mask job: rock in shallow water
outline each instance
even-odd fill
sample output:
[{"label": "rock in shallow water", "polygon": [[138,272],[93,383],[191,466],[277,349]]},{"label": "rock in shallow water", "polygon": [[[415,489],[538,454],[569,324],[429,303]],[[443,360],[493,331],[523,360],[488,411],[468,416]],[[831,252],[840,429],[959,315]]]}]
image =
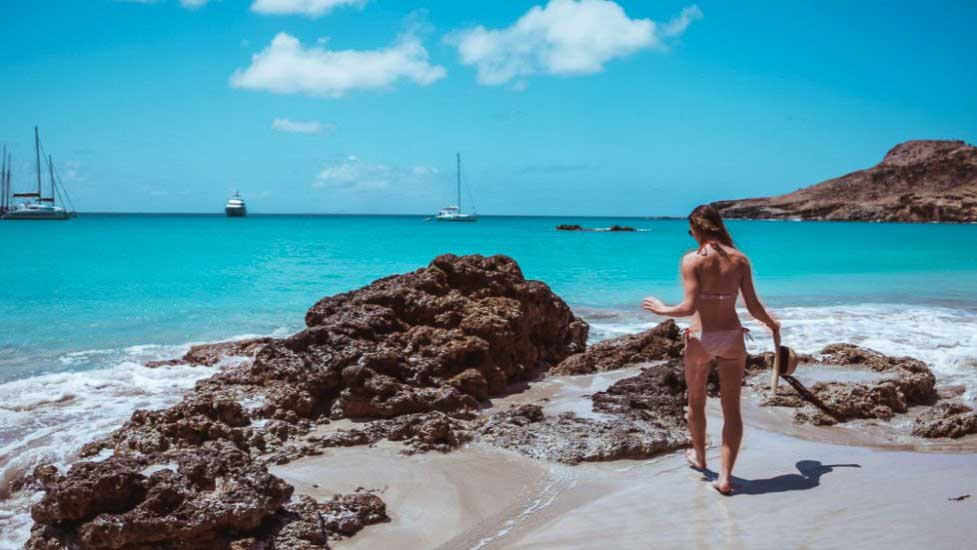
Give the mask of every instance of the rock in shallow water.
[{"label": "rock in shallow water", "polygon": [[599,342],[591,346],[585,351],[573,355],[564,360],[550,371],[554,374],[588,374],[619,369],[629,365],[645,362],[679,358],[683,356],[684,344],[680,331],[674,320],[668,320],[653,328],[634,335],[628,335]]},{"label": "rock in shallow water", "polygon": [[917,436],[928,438],[958,438],[968,435],[977,433],[977,412],[972,408],[961,403],[939,403],[916,418],[912,433]]},{"label": "rock in shallow water", "polygon": [[476,431],[480,440],[491,445],[514,450],[537,459],[574,464],[581,462],[647,458],[688,446],[689,442],[684,419],[685,385],[681,362],[672,362],[643,369],[638,375],[618,381],[605,391],[592,395],[594,412],[603,413],[594,418],[582,418],[570,412],[548,417],[538,405],[523,405],[492,415]]},{"label": "rock in shallow water", "polygon": [[[920,360],[909,357],[891,357],[876,351],[850,344],[831,344],[822,349],[818,357],[804,357],[805,364],[798,369],[803,373],[807,369],[830,369],[836,367],[844,367],[868,370],[885,375],[880,381],[873,383],[864,383],[833,381],[815,383],[808,389],[834,413],[834,418],[815,408],[805,401],[790,387],[782,387],[776,397],[769,397],[760,404],[767,406],[781,406],[801,408],[795,415],[796,422],[820,425],[830,425],[856,419],[874,419],[889,420],[897,414],[906,413],[911,406],[935,404],[939,397],[935,389],[935,377],[930,369]],[[765,357],[752,363],[754,369],[770,368],[771,362]],[[765,384],[765,375],[756,386],[763,389],[770,388]]]}]

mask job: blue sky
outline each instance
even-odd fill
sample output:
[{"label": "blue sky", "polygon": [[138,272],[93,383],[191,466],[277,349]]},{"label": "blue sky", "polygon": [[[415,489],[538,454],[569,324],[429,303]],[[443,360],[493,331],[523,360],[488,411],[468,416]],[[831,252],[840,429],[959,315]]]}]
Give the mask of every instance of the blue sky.
[{"label": "blue sky", "polygon": [[219,212],[229,194],[239,188],[255,212],[431,213],[451,200],[455,152],[460,150],[476,208],[483,214],[681,215],[699,202],[780,193],[875,164],[893,144],[912,138],[977,140],[977,2],[604,1],[216,0],[209,1],[7,0],[3,9],[0,141],[14,150],[16,186],[26,186],[31,176],[32,128],[35,123],[81,211]]}]

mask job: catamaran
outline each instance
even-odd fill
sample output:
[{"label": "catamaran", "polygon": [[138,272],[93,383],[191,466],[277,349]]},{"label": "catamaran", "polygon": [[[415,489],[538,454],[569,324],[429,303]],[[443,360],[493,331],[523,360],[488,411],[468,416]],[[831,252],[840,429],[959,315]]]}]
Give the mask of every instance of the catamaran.
[{"label": "catamaran", "polygon": [[439,210],[437,215],[433,219],[440,222],[475,222],[478,218],[474,212],[469,214],[464,213],[461,209],[461,163],[460,152],[457,155],[457,201],[455,205],[445,207]]},{"label": "catamaran", "polygon": [[[50,154],[47,158],[50,178],[50,197],[43,196],[42,185],[40,146],[38,127],[35,127],[35,142],[37,190],[32,192],[13,193],[12,199],[26,199],[22,202],[10,203],[6,197],[4,201],[4,211],[0,219],[7,220],[68,220],[76,215],[65,207],[56,205],[56,197],[61,197],[64,205],[67,195],[62,186],[59,186],[55,176],[53,160]],[[9,174],[10,168],[9,163],[5,163],[7,174],[5,178],[7,182],[4,188],[5,196],[10,190]]]},{"label": "catamaran", "polygon": [[236,191],[232,198],[229,199],[225,207],[225,212],[228,217],[246,217],[246,205],[239,192]]}]

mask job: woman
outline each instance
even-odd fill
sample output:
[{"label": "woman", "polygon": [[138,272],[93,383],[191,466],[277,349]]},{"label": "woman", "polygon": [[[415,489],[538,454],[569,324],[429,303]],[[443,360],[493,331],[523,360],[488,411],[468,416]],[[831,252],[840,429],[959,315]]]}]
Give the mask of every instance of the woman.
[{"label": "woman", "polygon": [[745,305],[752,316],[769,327],[773,334],[775,345],[779,345],[780,324],[770,316],[757,297],[747,256],[737,249],[717,210],[708,204],[694,209],[689,216],[690,234],[699,244],[698,249],[685,255],[681,263],[681,274],[684,290],[684,300],[671,308],[653,296],[644,300],[642,308],[660,316],[681,317],[693,316],[691,327],[686,332],[685,369],[688,392],[688,426],[694,448],[686,450],[686,457],[693,468],[706,469],[705,438],[706,420],[705,411],[707,378],[711,361],[716,361],[720,379],[722,408],[724,420],[722,436],[721,469],[713,487],[725,496],[732,492],[731,478],[743,431],[740,407],[740,396],[747,354],[743,337],[748,330],[742,327],[735,308],[738,294],[742,292]]}]

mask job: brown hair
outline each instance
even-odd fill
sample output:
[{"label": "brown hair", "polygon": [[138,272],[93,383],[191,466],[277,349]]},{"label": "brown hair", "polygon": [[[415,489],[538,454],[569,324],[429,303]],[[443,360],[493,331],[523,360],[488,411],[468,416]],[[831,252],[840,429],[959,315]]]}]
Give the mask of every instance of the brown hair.
[{"label": "brown hair", "polygon": [[725,226],[722,218],[717,209],[711,205],[699,205],[692,211],[688,217],[689,224],[703,239],[704,243],[710,241],[714,241],[730,247],[735,247],[731,236]]}]

